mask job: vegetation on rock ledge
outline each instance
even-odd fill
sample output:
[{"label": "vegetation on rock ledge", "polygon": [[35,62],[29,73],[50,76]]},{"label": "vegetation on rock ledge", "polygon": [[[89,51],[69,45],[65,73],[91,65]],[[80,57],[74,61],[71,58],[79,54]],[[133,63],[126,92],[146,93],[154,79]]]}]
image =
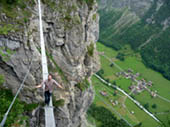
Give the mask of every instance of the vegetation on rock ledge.
[{"label": "vegetation on rock ledge", "polygon": [[94,44],[92,42],[88,47],[87,45],[87,49],[88,55],[92,57],[94,53]]},{"label": "vegetation on rock ledge", "polygon": [[[27,112],[31,111],[37,107],[39,105],[37,104],[27,104],[24,102],[22,102],[17,98],[14,105],[13,106],[8,116],[8,118],[6,122],[5,127],[14,126],[19,126],[24,124],[27,127],[28,125],[28,116],[24,115],[23,114]],[[12,101],[13,97],[13,96],[12,92],[8,89],[3,88],[1,85],[3,84],[4,80],[4,76],[0,75],[0,103],[1,101],[0,108],[0,121],[2,121],[3,117]]]},{"label": "vegetation on rock ledge", "polygon": [[83,91],[87,89],[90,85],[90,84],[87,78],[84,79],[84,80],[77,84],[75,85],[82,91]]}]

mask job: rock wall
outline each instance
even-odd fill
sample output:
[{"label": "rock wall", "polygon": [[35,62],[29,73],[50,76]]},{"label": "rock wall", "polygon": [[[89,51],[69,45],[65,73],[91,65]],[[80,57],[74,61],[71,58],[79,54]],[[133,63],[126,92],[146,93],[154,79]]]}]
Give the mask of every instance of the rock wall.
[{"label": "rock wall", "polygon": [[[82,91],[77,86],[78,83],[83,82],[86,78],[91,85],[90,79],[92,74],[98,70],[100,66],[98,59],[95,42],[98,40],[99,28],[98,24],[99,18],[97,11],[97,3],[92,0],[91,3],[79,0],[43,0],[42,9],[44,36],[48,59],[49,70],[57,81],[65,87],[64,91],[55,88],[54,94],[57,99],[63,98],[66,101],[63,107],[55,108],[56,127],[71,127],[86,126],[84,125],[86,111],[92,102],[93,98],[93,91],[91,86]],[[28,103],[38,103],[43,101],[43,94],[41,89],[37,90],[34,87],[42,81],[41,62],[41,55],[39,51],[40,46],[39,33],[39,26],[37,1],[35,1],[34,5],[29,8],[31,15],[28,20],[24,25],[20,25],[20,31],[11,31],[6,34],[0,34],[0,47],[3,48],[3,53],[8,55],[7,49],[13,52],[7,60],[4,59],[2,53],[0,59],[0,74],[4,74],[6,81],[4,86],[12,90],[14,95],[28,70],[28,69],[31,64],[31,69],[20,95],[20,99]],[[44,126],[44,119],[42,107],[40,106],[30,114],[30,126],[34,127],[40,126]],[[9,19],[4,12],[1,15],[1,22]],[[93,48],[89,48],[91,44]]]}]

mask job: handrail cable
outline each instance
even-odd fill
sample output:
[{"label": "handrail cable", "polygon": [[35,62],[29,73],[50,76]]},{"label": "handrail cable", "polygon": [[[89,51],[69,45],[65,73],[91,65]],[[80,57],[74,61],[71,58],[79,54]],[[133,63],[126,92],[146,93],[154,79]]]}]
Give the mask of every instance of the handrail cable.
[{"label": "handrail cable", "polygon": [[10,105],[3,118],[3,119],[0,124],[0,127],[3,127],[4,126],[8,115],[15,101],[23,86],[25,82],[25,81],[27,78],[30,72],[32,64],[33,59],[32,58],[31,63],[29,67],[28,71],[25,76],[17,92]]}]

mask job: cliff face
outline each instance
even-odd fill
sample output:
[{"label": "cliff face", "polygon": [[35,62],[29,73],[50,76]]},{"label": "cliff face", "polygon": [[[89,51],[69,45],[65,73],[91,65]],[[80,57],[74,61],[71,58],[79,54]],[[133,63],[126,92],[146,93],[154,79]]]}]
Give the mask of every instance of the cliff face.
[{"label": "cliff face", "polygon": [[[87,86],[84,90],[80,90],[80,84],[91,84],[90,78],[92,74],[97,71],[100,65],[98,63],[98,59],[95,42],[97,41],[99,31],[98,22],[99,18],[97,12],[97,3],[94,1],[66,0],[43,0],[42,9],[44,36],[48,59],[48,64],[49,72],[51,72],[56,80],[65,87],[65,91],[55,90],[54,94],[57,99],[64,98],[65,102],[63,107],[55,108],[56,127],[72,127],[85,126],[85,115],[87,110],[93,99],[93,91],[91,86]],[[15,22],[22,18],[22,8],[17,6],[16,9],[16,14],[18,10],[18,16],[14,17],[10,17],[5,11],[1,14],[1,28],[7,27],[8,30],[0,31],[0,46],[2,50],[1,56],[0,73],[4,75],[6,80],[4,86],[12,90],[14,94],[15,94],[27,71],[31,63],[31,70],[25,83],[20,95],[20,99],[28,103],[37,103],[43,100],[42,94],[42,90],[35,90],[34,86],[38,84],[42,81],[41,62],[41,55],[39,51],[40,46],[39,33],[38,6],[35,0],[33,3],[27,3],[27,9],[30,15],[21,23]],[[44,118],[41,108],[37,108],[31,116],[30,126],[44,126],[43,120]],[[11,57],[5,59],[4,54]],[[9,24],[11,24],[12,29],[8,28]],[[17,29],[13,28],[17,25]],[[9,23],[4,25],[4,22]]]}]

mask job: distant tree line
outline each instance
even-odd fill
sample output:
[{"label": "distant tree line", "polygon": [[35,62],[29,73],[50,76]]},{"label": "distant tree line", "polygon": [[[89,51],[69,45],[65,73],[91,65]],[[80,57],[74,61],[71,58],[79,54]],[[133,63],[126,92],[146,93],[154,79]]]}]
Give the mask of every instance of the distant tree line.
[{"label": "distant tree line", "polygon": [[113,114],[113,113],[104,107],[99,106],[101,107],[99,107],[94,104],[92,104],[87,113],[88,114],[92,116],[95,120],[101,123],[101,125],[97,127],[129,127],[129,125],[123,120],[122,119],[118,120]]},{"label": "distant tree line", "polygon": [[0,3],[13,4],[18,2],[20,0],[0,0]]}]

